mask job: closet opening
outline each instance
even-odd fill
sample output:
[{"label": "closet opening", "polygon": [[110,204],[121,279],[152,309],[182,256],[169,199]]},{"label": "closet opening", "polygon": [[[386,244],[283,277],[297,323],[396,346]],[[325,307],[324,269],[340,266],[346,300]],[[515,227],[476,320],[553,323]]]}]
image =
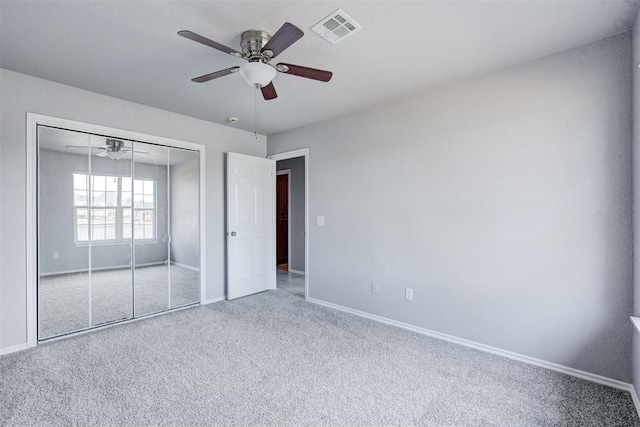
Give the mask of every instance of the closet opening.
[{"label": "closet opening", "polygon": [[199,304],[202,298],[201,249],[201,162],[199,149],[162,144],[121,135],[36,123],[36,144],[37,176],[36,180],[37,258],[36,270],[37,340],[41,341]]}]

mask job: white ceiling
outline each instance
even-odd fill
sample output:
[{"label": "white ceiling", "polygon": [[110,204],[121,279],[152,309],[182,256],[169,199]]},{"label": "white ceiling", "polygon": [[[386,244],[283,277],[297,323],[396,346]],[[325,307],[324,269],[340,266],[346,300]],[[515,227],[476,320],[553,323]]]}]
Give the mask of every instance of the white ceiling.
[{"label": "white ceiling", "polygon": [[[0,67],[127,100],[226,125],[227,116],[240,116],[240,122],[232,126],[252,131],[254,126],[254,90],[237,73],[203,84],[191,83],[190,78],[243,63],[238,59],[176,35],[179,30],[187,29],[239,50],[240,32],[259,28],[272,34],[287,20],[305,31],[305,36],[278,57],[276,62],[285,62],[334,71],[334,78],[328,84],[279,73],[274,82],[279,98],[259,103],[259,133],[272,134],[388,102],[432,86],[489,72],[630,30],[639,6],[638,0],[445,1],[167,1],[18,1],[0,0]],[[365,28],[337,45],[331,45],[308,29],[337,8],[341,8]]]}]

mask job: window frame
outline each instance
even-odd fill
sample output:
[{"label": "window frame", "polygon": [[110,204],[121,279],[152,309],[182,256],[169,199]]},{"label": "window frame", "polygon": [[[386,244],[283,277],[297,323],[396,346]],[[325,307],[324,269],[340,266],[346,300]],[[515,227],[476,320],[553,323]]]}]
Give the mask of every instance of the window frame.
[{"label": "window frame", "polygon": [[[130,245],[132,241],[136,244],[152,244],[157,243],[158,239],[157,226],[158,228],[157,199],[158,195],[156,178],[135,178],[130,175],[99,173],[91,173],[80,171],[73,171],[72,176],[78,175],[83,175],[88,178],[92,176],[117,177],[117,203],[115,207],[100,206],[100,207],[91,206],[92,196],[92,184],[91,179],[87,179],[87,206],[77,206],[75,202],[75,183],[72,178],[73,210],[72,216],[73,224],[74,245],[77,247],[95,246],[120,245]],[[116,239],[86,240],[78,240],[78,209],[86,209],[90,219],[92,210],[97,209],[115,209],[116,213],[115,230],[116,228]],[[152,238],[135,238],[135,226],[133,213],[135,212],[134,203],[134,191],[135,181],[151,181],[153,184],[153,208],[137,208],[139,210],[148,211],[152,211],[153,221]],[[132,183],[131,194],[131,205],[126,207],[122,205],[123,186],[123,178],[130,178]],[[124,222],[123,213],[124,209],[131,209],[132,213],[131,233],[131,237],[124,237]],[[90,230],[93,225],[89,220],[88,229]]]}]

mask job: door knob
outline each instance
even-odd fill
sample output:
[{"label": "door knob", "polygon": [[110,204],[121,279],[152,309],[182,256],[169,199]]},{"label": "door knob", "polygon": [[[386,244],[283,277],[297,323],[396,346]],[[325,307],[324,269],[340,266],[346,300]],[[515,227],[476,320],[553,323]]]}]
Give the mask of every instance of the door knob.
[{"label": "door knob", "polygon": [[236,236],[238,234],[234,231],[233,231],[229,234],[232,236]]}]

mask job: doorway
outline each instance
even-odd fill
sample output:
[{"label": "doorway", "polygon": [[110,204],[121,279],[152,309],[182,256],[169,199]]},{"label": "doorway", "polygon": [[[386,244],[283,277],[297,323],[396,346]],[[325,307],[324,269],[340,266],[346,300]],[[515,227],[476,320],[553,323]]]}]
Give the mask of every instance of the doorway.
[{"label": "doorway", "polygon": [[277,267],[278,271],[289,271],[290,224],[289,220],[290,212],[290,181],[291,169],[285,169],[283,170],[277,170],[276,185],[276,247]]},{"label": "doorway", "polygon": [[308,223],[307,219],[308,181],[308,150],[304,149],[268,157],[276,162],[277,175],[276,180],[276,239],[277,255],[275,260],[277,265],[276,280],[276,285],[278,289],[302,298],[308,298],[308,274],[307,237]]}]

